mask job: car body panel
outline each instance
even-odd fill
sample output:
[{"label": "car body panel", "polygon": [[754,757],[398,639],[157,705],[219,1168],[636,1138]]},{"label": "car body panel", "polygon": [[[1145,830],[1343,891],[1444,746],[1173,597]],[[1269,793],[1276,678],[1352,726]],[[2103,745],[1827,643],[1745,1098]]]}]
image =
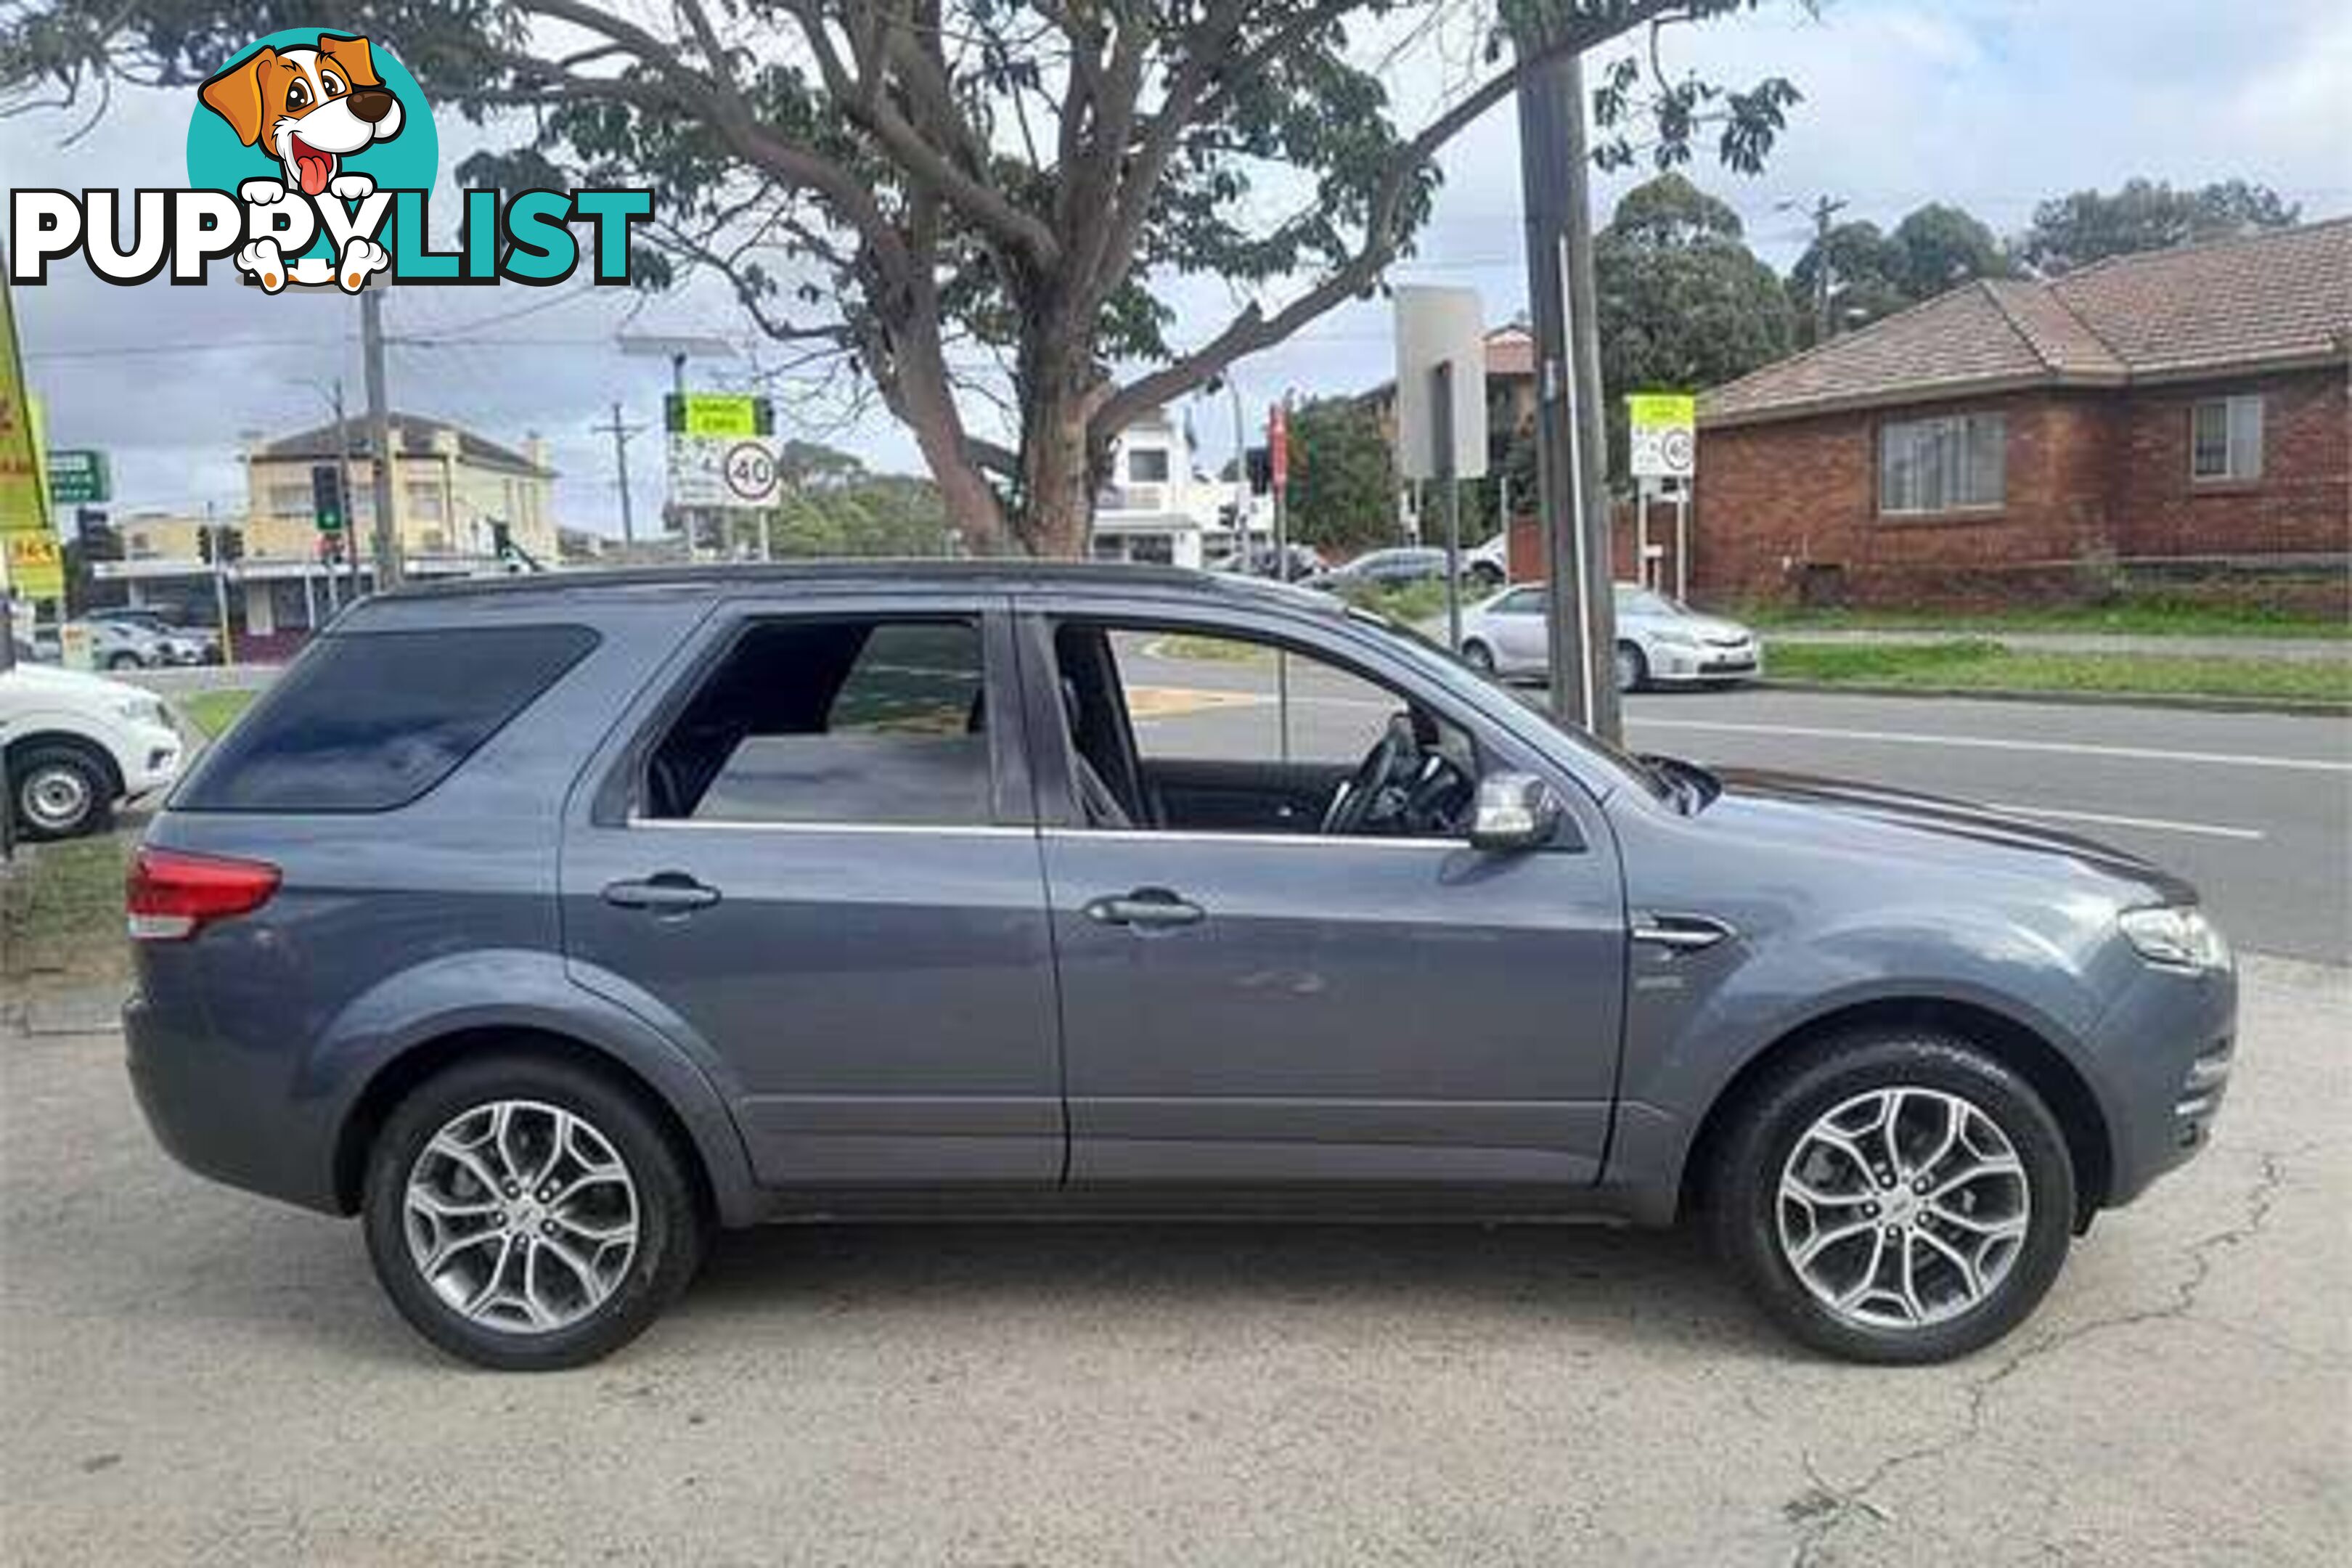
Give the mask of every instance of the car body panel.
[{"label": "car body panel", "polygon": [[132,800],[170,785],[178,775],[184,757],[184,743],[157,699],[141,688],[87,673],[42,665],[18,664],[0,674],[0,746],[13,748],[48,737],[66,737],[99,750],[110,759],[120,784],[120,799]]}]

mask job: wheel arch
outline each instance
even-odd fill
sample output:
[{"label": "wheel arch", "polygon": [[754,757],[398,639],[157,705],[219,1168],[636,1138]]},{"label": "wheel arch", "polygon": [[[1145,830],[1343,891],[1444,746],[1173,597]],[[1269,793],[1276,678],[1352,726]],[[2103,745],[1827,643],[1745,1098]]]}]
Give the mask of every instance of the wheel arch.
[{"label": "wheel arch", "polygon": [[2079,1229],[2106,1200],[2115,1173],[2114,1136],[2091,1086],[2066,1053],[2040,1031],[2007,1014],[1979,1003],[1935,995],[1878,997],[1841,1006],[1797,1024],[1753,1053],[1716,1093],[1685,1150],[1679,1176],[1679,1209],[1688,1215],[1706,1206],[1706,1184],[1715,1152],[1763,1082],[1798,1052],[1822,1040],[1866,1030],[1922,1029],[1952,1035],[1979,1047],[2025,1079],[2046,1103],[2064,1135],[2076,1174]]},{"label": "wheel arch", "polygon": [[4,750],[9,776],[12,782],[20,757],[44,748],[69,749],[94,760],[110,792],[110,801],[121,799],[126,785],[119,761],[109,745],[77,731],[44,727],[10,739]]}]

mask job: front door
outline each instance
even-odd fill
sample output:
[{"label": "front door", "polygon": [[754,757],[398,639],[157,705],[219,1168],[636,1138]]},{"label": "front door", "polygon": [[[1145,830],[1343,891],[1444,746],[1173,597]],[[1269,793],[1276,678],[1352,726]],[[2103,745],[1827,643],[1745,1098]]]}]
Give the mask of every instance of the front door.
[{"label": "front door", "polygon": [[709,1064],[730,1096],[761,1183],[790,1189],[1056,1184],[1066,1155],[1051,952],[1006,623],[981,603],[946,599],[929,608],[784,605],[723,615],[673,690],[654,695],[603,762],[604,786],[574,807],[561,876],[568,955],[576,979],[652,1018]]},{"label": "front door", "polygon": [[1512,855],[1478,852],[1443,809],[1355,833],[1323,832],[1330,797],[1405,710],[1428,743],[1431,788],[1507,761],[1510,738],[1482,735],[1381,678],[1373,654],[1352,665],[1205,625],[1052,622],[1041,616],[1024,626],[1024,662],[1051,668],[1052,700],[1033,697],[1033,721],[1066,720],[1067,763],[1049,736],[1035,752],[1046,800],[1062,768],[1092,781],[1050,806],[1044,844],[1061,983],[1073,1188],[1147,1184],[1488,1189],[1590,1184],[1601,1163],[1617,1065],[1625,937],[1619,875],[1604,826],[1581,795],[1558,847]]}]

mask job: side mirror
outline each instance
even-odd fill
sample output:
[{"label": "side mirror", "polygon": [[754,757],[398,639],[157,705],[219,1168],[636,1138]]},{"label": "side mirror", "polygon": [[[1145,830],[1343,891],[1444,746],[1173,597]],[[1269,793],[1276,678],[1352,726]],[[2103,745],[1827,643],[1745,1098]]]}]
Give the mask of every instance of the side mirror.
[{"label": "side mirror", "polygon": [[1543,780],[1527,773],[1506,772],[1490,774],[1479,782],[1470,837],[1472,846],[1481,850],[1505,852],[1529,850],[1552,842],[1561,816],[1561,803]]}]

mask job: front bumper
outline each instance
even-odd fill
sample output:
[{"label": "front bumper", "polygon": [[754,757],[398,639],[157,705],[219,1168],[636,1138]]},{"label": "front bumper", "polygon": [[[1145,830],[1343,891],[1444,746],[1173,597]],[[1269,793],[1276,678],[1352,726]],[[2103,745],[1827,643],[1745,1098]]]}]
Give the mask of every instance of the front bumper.
[{"label": "front bumper", "polygon": [[1647,657],[1652,679],[1671,682],[1693,682],[1759,679],[1764,671],[1761,645],[1752,640],[1737,646],[1701,645],[1695,647],[1656,645]]},{"label": "front bumper", "polygon": [[179,732],[167,725],[135,723],[126,726],[126,743],[117,751],[116,761],[122,773],[124,799],[133,799],[168,787],[177,779],[184,761],[185,745]]},{"label": "front bumper", "polygon": [[2208,1143],[2235,1063],[2238,986],[2234,967],[2189,975],[2146,965],[2134,983],[2100,1022],[2092,1044],[2102,1076],[2112,1163],[2105,1201],[2109,1206],[2130,1203],[2158,1177],[2193,1158]]}]

